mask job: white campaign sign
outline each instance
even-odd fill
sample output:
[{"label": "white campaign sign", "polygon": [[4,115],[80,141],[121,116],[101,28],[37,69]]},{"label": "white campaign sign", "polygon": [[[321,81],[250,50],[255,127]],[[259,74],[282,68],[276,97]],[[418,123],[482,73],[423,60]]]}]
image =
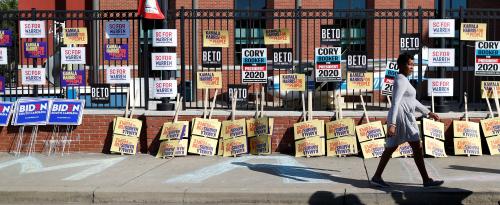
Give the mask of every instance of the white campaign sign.
[{"label": "white campaign sign", "polygon": [[177,33],[176,29],[153,29],[153,43],[152,41],[153,47],[177,47]]},{"label": "white campaign sign", "polygon": [[46,72],[45,68],[23,68],[21,69],[22,75],[22,85],[45,85],[46,83]]},{"label": "white campaign sign", "polygon": [[45,26],[45,22],[43,21],[20,21],[20,34],[21,38],[44,38],[46,37]]},{"label": "white campaign sign", "polygon": [[177,60],[176,53],[152,53],[152,61],[151,59],[152,65],[152,70],[177,70]]},{"label": "white campaign sign", "polygon": [[85,47],[61,47],[61,63],[64,64],[86,64],[86,58]]},{"label": "white campaign sign", "polygon": [[172,98],[176,96],[177,94],[177,81],[175,80],[157,80],[155,81],[154,82],[154,87],[153,89],[154,97],[170,97]]},{"label": "white campaign sign", "polygon": [[500,41],[479,41],[475,43],[475,76],[500,76]]},{"label": "white campaign sign", "polygon": [[446,37],[453,38],[455,37],[455,20],[453,19],[429,19],[429,37],[432,38]]},{"label": "white campaign sign", "polygon": [[242,49],[242,84],[249,83],[267,83],[267,48],[248,48],[246,49]]},{"label": "white campaign sign", "polygon": [[126,66],[111,66],[105,71],[107,71],[106,74],[107,83],[110,84],[129,84],[131,79],[130,68]]},{"label": "white campaign sign", "polygon": [[431,96],[433,91],[434,92],[434,96],[453,96],[454,90],[453,82],[453,78],[431,78],[429,79],[428,80],[428,96]]},{"label": "white campaign sign", "polygon": [[6,47],[1,47],[0,50],[0,63],[1,65],[5,65],[8,64],[8,60],[7,49]]},{"label": "white campaign sign", "polygon": [[129,38],[130,34],[130,25],[129,21],[108,21],[106,22],[105,23],[105,36],[107,39],[112,38]]},{"label": "white campaign sign", "polygon": [[428,66],[441,67],[454,67],[455,65],[455,49],[443,49],[429,48],[428,55]]}]

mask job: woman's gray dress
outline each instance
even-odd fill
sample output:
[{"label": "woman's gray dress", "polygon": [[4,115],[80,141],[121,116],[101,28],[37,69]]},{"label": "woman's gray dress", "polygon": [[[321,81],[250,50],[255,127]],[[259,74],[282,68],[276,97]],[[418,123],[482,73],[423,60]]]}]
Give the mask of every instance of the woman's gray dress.
[{"label": "woman's gray dress", "polygon": [[414,114],[416,108],[425,115],[429,113],[430,111],[416,99],[416,91],[407,78],[407,77],[402,74],[398,74],[394,82],[393,89],[392,98],[393,100],[391,109],[389,110],[387,122],[388,125],[392,124],[396,124],[396,136],[388,137],[386,144],[386,147],[394,147],[406,142],[420,141],[419,135],[419,131],[417,123]]}]

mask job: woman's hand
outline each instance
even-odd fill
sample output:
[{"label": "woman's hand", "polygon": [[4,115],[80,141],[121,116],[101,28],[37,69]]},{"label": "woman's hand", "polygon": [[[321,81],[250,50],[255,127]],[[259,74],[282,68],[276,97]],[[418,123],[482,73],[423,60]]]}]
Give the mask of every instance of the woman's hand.
[{"label": "woman's hand", "polygon": [[396,132],[396,126],[394,125],[388,125],[388,129],[387,134],[388,137],[392,137],[395,136]]},{"label": "woman's hand", "polygon": [[440,119],[438,115],[432,112],[430,112],[428,113],[429,117],[433,118],[435,121],[439,121],[439,119]]}]

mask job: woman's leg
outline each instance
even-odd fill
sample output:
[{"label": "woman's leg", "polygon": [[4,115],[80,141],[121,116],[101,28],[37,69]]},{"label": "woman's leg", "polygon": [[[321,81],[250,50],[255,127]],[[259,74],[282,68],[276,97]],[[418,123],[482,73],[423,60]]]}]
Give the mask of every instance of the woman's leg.
[{"label": "woman's leg", "polygon": [[426,170],[423,155],[422,144],[420,141],[416,141],[414,142],[409,142],[410,146],[412,147],[414,160],[417,167],[421,175],[423,182],[426,182],[430,180],[430,179]]},{"label": "woman's leg", "polygon": [[381,179],[382,174],[387,164],[391,157],[393,152],[397,149],[397,146],[393,147],[386,147],[382,155],[380,160],[376,171],[374,175],[373,176],[374,179]]}]

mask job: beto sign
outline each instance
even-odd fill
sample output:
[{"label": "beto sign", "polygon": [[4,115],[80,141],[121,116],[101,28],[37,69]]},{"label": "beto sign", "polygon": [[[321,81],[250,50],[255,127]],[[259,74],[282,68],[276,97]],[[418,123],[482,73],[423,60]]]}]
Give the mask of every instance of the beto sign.
[{"label": "beto sign", "polygon": [[106,104],[110,102],[110,97],[109,99],[110,91],[110,85],[108,84],[95,84],[91,86],[91,103],[104,104]]},{"label": "beto sign", "polygon": [[210,47],[203,47],[202,50],[202,67],[211,68],[215,68],[222,67],[222,48]]},{"label": "beto sign", "polygon": [[405,52],[410,54],[414,54],[418,52],[420,48],[420,34],[401,34],[400,39],[400,49],[401,53]]}]

